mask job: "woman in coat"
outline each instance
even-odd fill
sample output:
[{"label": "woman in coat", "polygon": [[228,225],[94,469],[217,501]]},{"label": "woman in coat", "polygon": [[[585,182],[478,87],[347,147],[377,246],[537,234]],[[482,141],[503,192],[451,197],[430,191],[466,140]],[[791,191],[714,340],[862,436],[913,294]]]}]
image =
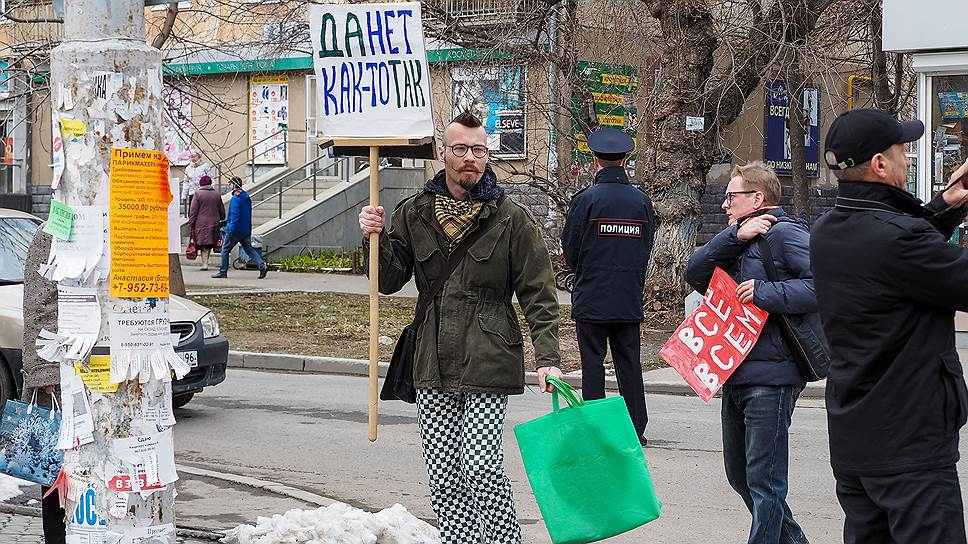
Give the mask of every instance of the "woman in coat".
[{"label": "woman in coat", "polygon": [[201,255],[201,270],[207,270],[212,248],[218,244],[220,222],[225,219],[225,209],[221,197],[212,185],[212,179],[208,176],[204,176],[200,179],[199,188],[192,200],[189,212],[189,221],[191,236]]}]

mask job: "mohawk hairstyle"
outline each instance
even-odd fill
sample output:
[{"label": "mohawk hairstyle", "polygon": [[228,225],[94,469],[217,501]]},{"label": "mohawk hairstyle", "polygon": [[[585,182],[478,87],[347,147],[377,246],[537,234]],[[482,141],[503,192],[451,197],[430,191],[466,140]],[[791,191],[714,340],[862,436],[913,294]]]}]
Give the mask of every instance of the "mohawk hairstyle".
[{"label": "mohawk hairstyle", "polygon": [[456,123],[468,128],[475,128],[482,127],[484,123],[469,111],[466,110],[451,121],[451,123]]}]

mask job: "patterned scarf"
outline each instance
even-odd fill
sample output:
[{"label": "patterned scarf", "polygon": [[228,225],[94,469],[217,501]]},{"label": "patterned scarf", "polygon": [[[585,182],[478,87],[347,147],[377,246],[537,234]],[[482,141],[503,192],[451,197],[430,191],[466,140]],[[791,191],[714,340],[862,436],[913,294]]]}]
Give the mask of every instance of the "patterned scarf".
[{"label": "patterned scarf", "polygon": [[483,206],[483,202],[470,200],[460,201],[438,194],[435,197],[435,215],[443,230],[450,241],[451,248],[457,245],[471,230],[476,218]]}]

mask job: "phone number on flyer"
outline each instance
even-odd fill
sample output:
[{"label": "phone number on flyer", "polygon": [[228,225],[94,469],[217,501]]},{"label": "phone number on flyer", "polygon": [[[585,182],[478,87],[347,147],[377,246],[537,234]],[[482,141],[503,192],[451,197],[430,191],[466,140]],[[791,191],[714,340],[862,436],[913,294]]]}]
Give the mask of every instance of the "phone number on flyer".
[{"label": "phone number on flyer", "polygon": [[152,293],[162,291],[167,292],[169,288],[168,282],[115,282],[112,286],[115,291],[118,291],[132,293]]}]

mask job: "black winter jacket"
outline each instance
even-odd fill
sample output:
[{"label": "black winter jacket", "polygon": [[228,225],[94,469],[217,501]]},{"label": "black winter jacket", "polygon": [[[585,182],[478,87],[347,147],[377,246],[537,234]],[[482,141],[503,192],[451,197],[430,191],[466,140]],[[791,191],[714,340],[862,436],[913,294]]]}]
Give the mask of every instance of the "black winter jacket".
[{"label": "black winter jacket", "polygon": [[811,255],[820,312],[832,357],[826,392],[831,463],[835,471],[853,475],[886,475],[951,466],[959,460],[958,431],[968,415],[968,392],[955,346],[954,311],[968,309],[968,251],[947,242],[956,226],[965,218],[966,208],[948,210],[940,196],[926,207],[906,192],[884,184],[841,181],[837,207],[819,219],[812,230]]},{"label": "black winter jacket", "polygon": [[[765,235],[775,261],[779,281],[769,282],[757,238],[749,241],[740,240],[737,236],[738,228],[734,226],[727,228],[694,253],[685,271],[685,279],[693,288],[703,294],[707,289],[715,268],[720,267],[738,283],[751,279],[755,279],[754,304],[772,314],[809,314],[808,319],[819,319],[809,258],[809,231],[802,221],[786,214],[782,208],[778,207],[768,211],[779,220]],[[768,318],[763,331],[754,347],[728,380],[728,385],[792,385],[803,386],[804,382],[788,348],[783,341],[777,320]]]}]

